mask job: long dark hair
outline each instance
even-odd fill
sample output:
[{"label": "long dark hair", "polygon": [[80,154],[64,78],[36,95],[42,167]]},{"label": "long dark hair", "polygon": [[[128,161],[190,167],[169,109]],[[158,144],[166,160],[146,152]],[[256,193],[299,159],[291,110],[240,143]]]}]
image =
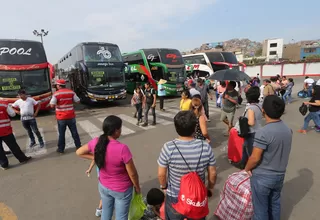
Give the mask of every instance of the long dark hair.
[{"label": "long dark hair", "polygon": [[106,117],[104,121],[102,126],[103,134],[100,136],[95,148],[94,155],[95,164],[96,164],[99,169],[103,168],[105,164],[106,150],[110,140],[109,140],[108,136],[113,136],[116,131],[121,129],[122,125],[122,120],[118,117],[114,115],[109,115],[111,116]]}]

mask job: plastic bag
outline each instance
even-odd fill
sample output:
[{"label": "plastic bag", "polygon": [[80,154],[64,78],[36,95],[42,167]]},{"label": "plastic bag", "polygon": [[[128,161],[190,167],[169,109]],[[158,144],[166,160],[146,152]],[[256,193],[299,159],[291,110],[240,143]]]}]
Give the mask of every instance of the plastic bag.
[{"label": "plastic bag", "polygon": [[144,203],[143,201],[142,194],[136,194],[134,190],[133,195],[133,197],[131,201],[128,218],[128,220],[139,220],[143,217],[144,213],[144,212],[147,207]]}]

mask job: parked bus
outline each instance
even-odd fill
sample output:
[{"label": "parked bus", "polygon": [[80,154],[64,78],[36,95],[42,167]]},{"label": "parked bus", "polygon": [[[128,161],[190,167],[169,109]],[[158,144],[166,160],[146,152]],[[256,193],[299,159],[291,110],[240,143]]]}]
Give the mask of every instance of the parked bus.
[{"label": "parked bus", "polygon": [[207,52],[203,53],[200,53],[184,55],[183,58],[186,65],[186,70],[188,75],[199,75],[199,77],[207,77],[211,75],[216,71],[224,69],[233,68],[235,68],[239,70],[239,64],[237,59],[234,53],[230,52]]},{"label": "parked bus", "polygon": [[95,102],[108,102],[122,99],[126,99],[125,80],[125,72],[124,74],[125,65],[123,61],[119,47],[115,44],[99,42],[84,42],[77,45],[60,59],[57,65],[57,74],[59,78],[68,79],[71,87],[76,93],[80,97],[81,101],[90,103]]},{"label": "parked bus", "polygon": [[16,102],[19,89],[25,89],[28,95],[41,103],[41,110],[46,110],[50,109],[49,102],[52,96],[50,72],[53,76],[53,71],[50,71],[51,65],[48,63],[45,51],[42,43],[37,41],[5,39],[0,39],[0,98],[9,103]]},{"label": "parked bus", "polygon": [[153,49],[142,49],[134,52],[128,53],[123,54],[123,58],[126,63],[129,67],[126,72],[126,83],[128,92],[133,93],[137,83],[143,84],[147,82],[150,82],[154,89],[157,89],[157,82],[161,79],[167,80],[167,83],[163,85],[166,91],[166,96],[174,96],[180,94],[184,87],[184,81],[186,80],[185,65],[181,55],[180,51],[175,49],[159,48]]}]

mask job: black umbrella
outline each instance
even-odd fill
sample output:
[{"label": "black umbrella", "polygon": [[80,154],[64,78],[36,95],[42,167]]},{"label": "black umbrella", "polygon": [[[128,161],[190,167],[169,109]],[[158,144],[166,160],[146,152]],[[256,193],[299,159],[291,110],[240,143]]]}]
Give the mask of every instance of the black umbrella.
[{"label": "black umbrella", "polygon": [[251,77],[246,74],[246,73],[236,69],[223,69],[225,70],[220,70],[216,72],[210,76],[209,75],[209,79],[213,80],[224,81],[246,81],[251,79]]}]

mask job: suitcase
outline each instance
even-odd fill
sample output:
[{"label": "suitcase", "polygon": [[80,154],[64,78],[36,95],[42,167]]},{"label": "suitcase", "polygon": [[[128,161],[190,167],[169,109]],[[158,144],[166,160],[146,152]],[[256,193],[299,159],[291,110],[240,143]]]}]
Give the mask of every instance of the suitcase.
[{"label": "suitcase", "polygon": [[244,138],[238,136],[238,131],[234,128],[233,127],[230,131],[228,142],[228,158],[231,163],[237,163],[241,162],[243,154],[243,150]]}]

